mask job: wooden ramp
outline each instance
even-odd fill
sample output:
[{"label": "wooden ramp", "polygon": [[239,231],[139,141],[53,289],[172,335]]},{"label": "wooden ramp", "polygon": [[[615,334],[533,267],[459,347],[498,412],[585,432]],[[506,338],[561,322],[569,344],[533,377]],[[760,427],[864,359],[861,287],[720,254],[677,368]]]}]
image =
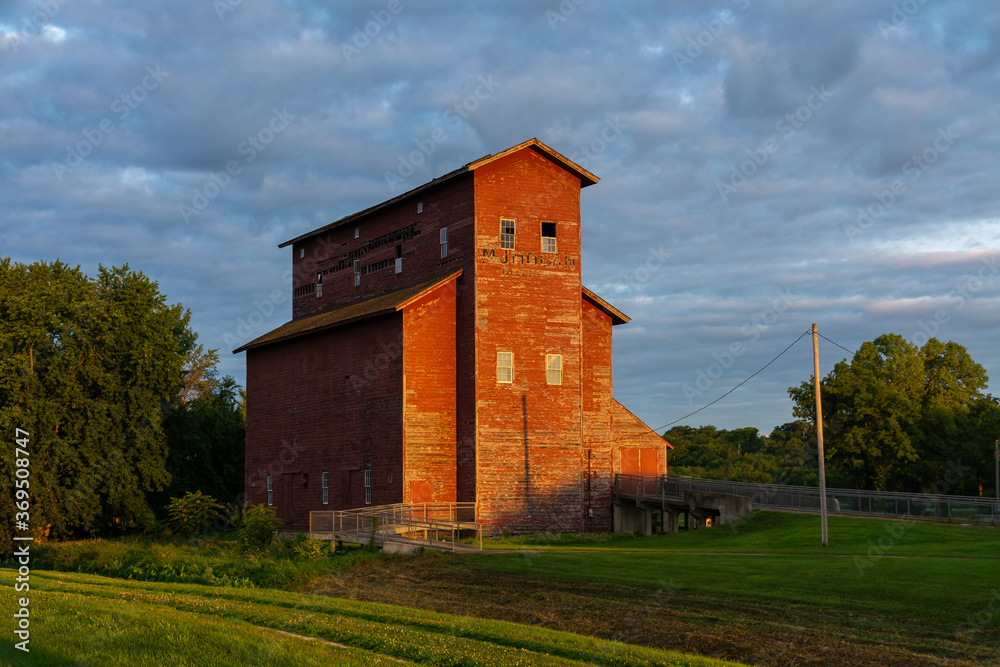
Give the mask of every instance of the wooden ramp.
[{"label": "wooden ramp", "polygon": [[[422,503],[418,504],[395,504],[340,511],[315,511],[310,513],[310,534],[312,538],[367,545],[371,544],[393,552],[408,552],[420,547],[447,551],[482,550],[482,532],[475,520],[475,503]],[[463,544],[457,540],[472,536],[477,538],[478,546]]]}]

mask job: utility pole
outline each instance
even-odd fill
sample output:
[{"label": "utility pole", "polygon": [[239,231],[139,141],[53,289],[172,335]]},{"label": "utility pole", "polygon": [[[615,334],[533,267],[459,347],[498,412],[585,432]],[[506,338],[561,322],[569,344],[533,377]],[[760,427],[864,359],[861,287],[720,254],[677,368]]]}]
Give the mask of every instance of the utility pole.
[{"label": "utility pole", "polygon": [[812,329],[814,360],[814,377],[818,450],[820,494],[821,524],[822,547],[828,547],[827,508],[825,470],[825,464],[821,399],[818,348],[818,331],[817,324],[813,322]]}]

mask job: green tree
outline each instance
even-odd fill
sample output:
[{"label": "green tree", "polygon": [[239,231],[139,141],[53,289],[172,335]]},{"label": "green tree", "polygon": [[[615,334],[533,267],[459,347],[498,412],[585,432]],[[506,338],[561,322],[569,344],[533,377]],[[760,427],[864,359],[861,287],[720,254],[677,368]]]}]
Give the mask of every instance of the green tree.
[{"label": "green tree", "polygon": [[199,491],[229,503],[242,504],[245,460],[245,394],[232,377],[227,376],[217,381],[214,369],[210,369],[202,379],[203,389],[197,394],[189,394],[192,400],[185,401],[171,410],[165,421],[165,427],[169,449],[166,467],[173,480],[164,491],[153,496],[152,500],[154,507],[160,507],[171,497],[177,497],[189,492]]},{"label": "green tree", "polygon": [[[128,268],[100,268],[96,279],[61,262],[20,264],[3,257],[0,261],[0,430],[10,441],[16,427],[30,431],[31,524],[38,536],[95,535],[147,527],[153,519],[146,495],[168,485],[166,437],[162,425],[163,413],[183,385],[183,361],[195,348],[196,335],[189,327],[190,313],[178,305],[169,305],[153,280]],[[0,503],[11,517],[12,458],[3,457]],[[2,543],[10,544],[12,526],[4,524],[0,531]]]},{"label": "green tree", "polygon": [[[918,491],[940,479],[945,467],[956,464],[964,447],[961,434],[974,404],[982,399],[981,390],[988,381],[984,368],[972,360],[961,345],[931,339],[920,349],[897,334],[886,334],[864,343],[850,362],[840,361],[821,383],[827,461],[857,488],[907,490]],[[815,418],[814,384],[811,380],[788,390],[795,404],[794,415],[805,420]]]}]

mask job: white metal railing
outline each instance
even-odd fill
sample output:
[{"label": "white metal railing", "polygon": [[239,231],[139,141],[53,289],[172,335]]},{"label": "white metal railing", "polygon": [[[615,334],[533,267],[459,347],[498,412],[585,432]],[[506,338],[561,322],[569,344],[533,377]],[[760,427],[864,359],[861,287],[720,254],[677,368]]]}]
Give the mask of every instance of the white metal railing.
[{"label": "white metal railing", "polygon": [[310,511],[310,534],[330,534],[333,539],[367,544],[373,542],[384,545],[388,542],[420,544],[437,548],[449,545],[453,551],[463,531],[475,531],[482,549],[482,529],[475,521],[475,503],[438,502],[413,504],[404,503],[336,511]]}]

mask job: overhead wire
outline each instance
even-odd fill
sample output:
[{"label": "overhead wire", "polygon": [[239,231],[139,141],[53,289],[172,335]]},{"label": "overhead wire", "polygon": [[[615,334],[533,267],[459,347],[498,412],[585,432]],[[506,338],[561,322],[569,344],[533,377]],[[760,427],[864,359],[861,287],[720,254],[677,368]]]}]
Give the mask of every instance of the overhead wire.
[{"label": "overhead wire", "polygon": [[775,362],[804,337],[811,333],[811,328],[803,332],[800,336],[766,364],[718,398],[702,407],[670,423],[652,430],[654,432],[664,428],[668,428],[673,425],[688,418],[717,403],[732,393]]}]

